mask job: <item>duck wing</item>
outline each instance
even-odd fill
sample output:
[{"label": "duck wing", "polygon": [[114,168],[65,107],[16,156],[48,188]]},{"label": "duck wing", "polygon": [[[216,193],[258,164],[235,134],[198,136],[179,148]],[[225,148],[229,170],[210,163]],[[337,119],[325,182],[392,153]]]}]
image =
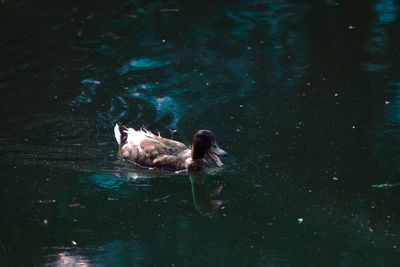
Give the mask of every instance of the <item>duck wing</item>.
[{"label": "duck wing", "polygon": [[175,170],[181,170],[186,168],[186,160],[190,155],[190,150],[183,143],[179,142],[159,136],[157,136],[145,129],[141,129],[137,131],[131,128],[127,128],[121,124],[117,124],[114,129],[116,139],[120,146],[120,154],[123,159],[147,167],[152,167],[165,168]]}]

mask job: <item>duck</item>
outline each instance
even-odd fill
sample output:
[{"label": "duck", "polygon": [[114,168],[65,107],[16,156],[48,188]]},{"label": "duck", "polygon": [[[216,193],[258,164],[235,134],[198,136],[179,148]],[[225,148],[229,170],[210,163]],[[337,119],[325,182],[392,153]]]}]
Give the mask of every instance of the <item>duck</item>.
[{"label": "duck", "polygon": [[193,137],[191,148],[180,142],[173,140],[161,137],[160,134],[156,135],[150,131],[143,127],[137,130],[125,126],[118,121],[114,127],[114,132],[115,138],[119,146],[119,157],[128,162],[134,163],[144,167],[151,167],[165,169],[175,171],[186,171],[190,172],[204,170],[207,166],[206,154],[210,157],[218,167],[223,168],[223,163],[219,156],[227,157],[227,152],[220,148],[217,143],[214,134],[209,130],[198,130]]}]

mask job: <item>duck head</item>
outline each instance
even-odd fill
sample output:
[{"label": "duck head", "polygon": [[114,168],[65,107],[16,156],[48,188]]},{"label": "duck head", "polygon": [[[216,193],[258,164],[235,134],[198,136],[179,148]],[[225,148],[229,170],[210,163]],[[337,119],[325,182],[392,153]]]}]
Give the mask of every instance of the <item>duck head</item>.
[{"label": "duck head", "polygon": [[193,138],[191,154],[192,160],[196,160],[204,158],[205,154],[208,154],[213,160],[218,167],[222,167],[223,163],[218,156],[227,156],[227,153],[218,146],[215,138],[212,132],[208,130],[199,130],[194,136]]}]

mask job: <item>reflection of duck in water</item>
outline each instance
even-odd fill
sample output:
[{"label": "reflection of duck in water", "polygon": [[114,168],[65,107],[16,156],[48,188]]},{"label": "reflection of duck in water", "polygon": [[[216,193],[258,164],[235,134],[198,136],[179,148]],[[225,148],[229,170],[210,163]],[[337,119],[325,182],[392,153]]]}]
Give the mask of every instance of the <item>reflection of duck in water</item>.
[{"label": "reflection of duck in water", "polygon": [[205,180],[205,176],[200,174],[195,174],[191,175],[190,179],[192,186],[192,191],[194,204],[197,210],[202,214],[206,216],[210,216],[216,211],[223,205],[228,201],[213,199],[213,198],[217,197],[222,190],[224,186],[220,185],[213,190],[210,190],[208,185]]},{"label": "reflection of duck in water", "polygon": [[114,126],[115,137],[120,147],[119,152],[121,157],[126,160],[147,167],[154,167],[170,169],[177,171],[184,170],[193,171],[200,170],[206,167],[205,155],[208,154],[214,161],[218,167],[222,167],[223,163],[218,156],[225,156],[228,154],[218,146],[216,140],[212,132],[208,130],[200,130],[194,135],[191,150],[182,143],[155,135],[146,129],[142,129],[137,131],[132,128],[128,128],[119,123]]}]

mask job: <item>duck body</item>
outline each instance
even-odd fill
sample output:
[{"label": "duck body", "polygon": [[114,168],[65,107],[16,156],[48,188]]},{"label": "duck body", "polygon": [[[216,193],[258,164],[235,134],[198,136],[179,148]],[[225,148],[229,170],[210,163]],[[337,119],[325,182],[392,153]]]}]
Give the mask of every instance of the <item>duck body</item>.
[{"label": "duck body", "polygon": [[220,168],[223,164],[217,155],[227,156],[227,153],[218,147],[215,141],[213,134],[207,130],[201,130],[197,132],[193,140],[192,147],[190,150],[185,144],[176,141],[158,136],[145,129],[136,130],[132,128],[128,128],[117,122],[114,128],[115,137],[119,145],[119,154],[122,159],[147,167],[153,167],[167,169],[175,171],[180,171],[185,170],[190,171],[201,170],[208,164],[204,158],[207,152]]}]

